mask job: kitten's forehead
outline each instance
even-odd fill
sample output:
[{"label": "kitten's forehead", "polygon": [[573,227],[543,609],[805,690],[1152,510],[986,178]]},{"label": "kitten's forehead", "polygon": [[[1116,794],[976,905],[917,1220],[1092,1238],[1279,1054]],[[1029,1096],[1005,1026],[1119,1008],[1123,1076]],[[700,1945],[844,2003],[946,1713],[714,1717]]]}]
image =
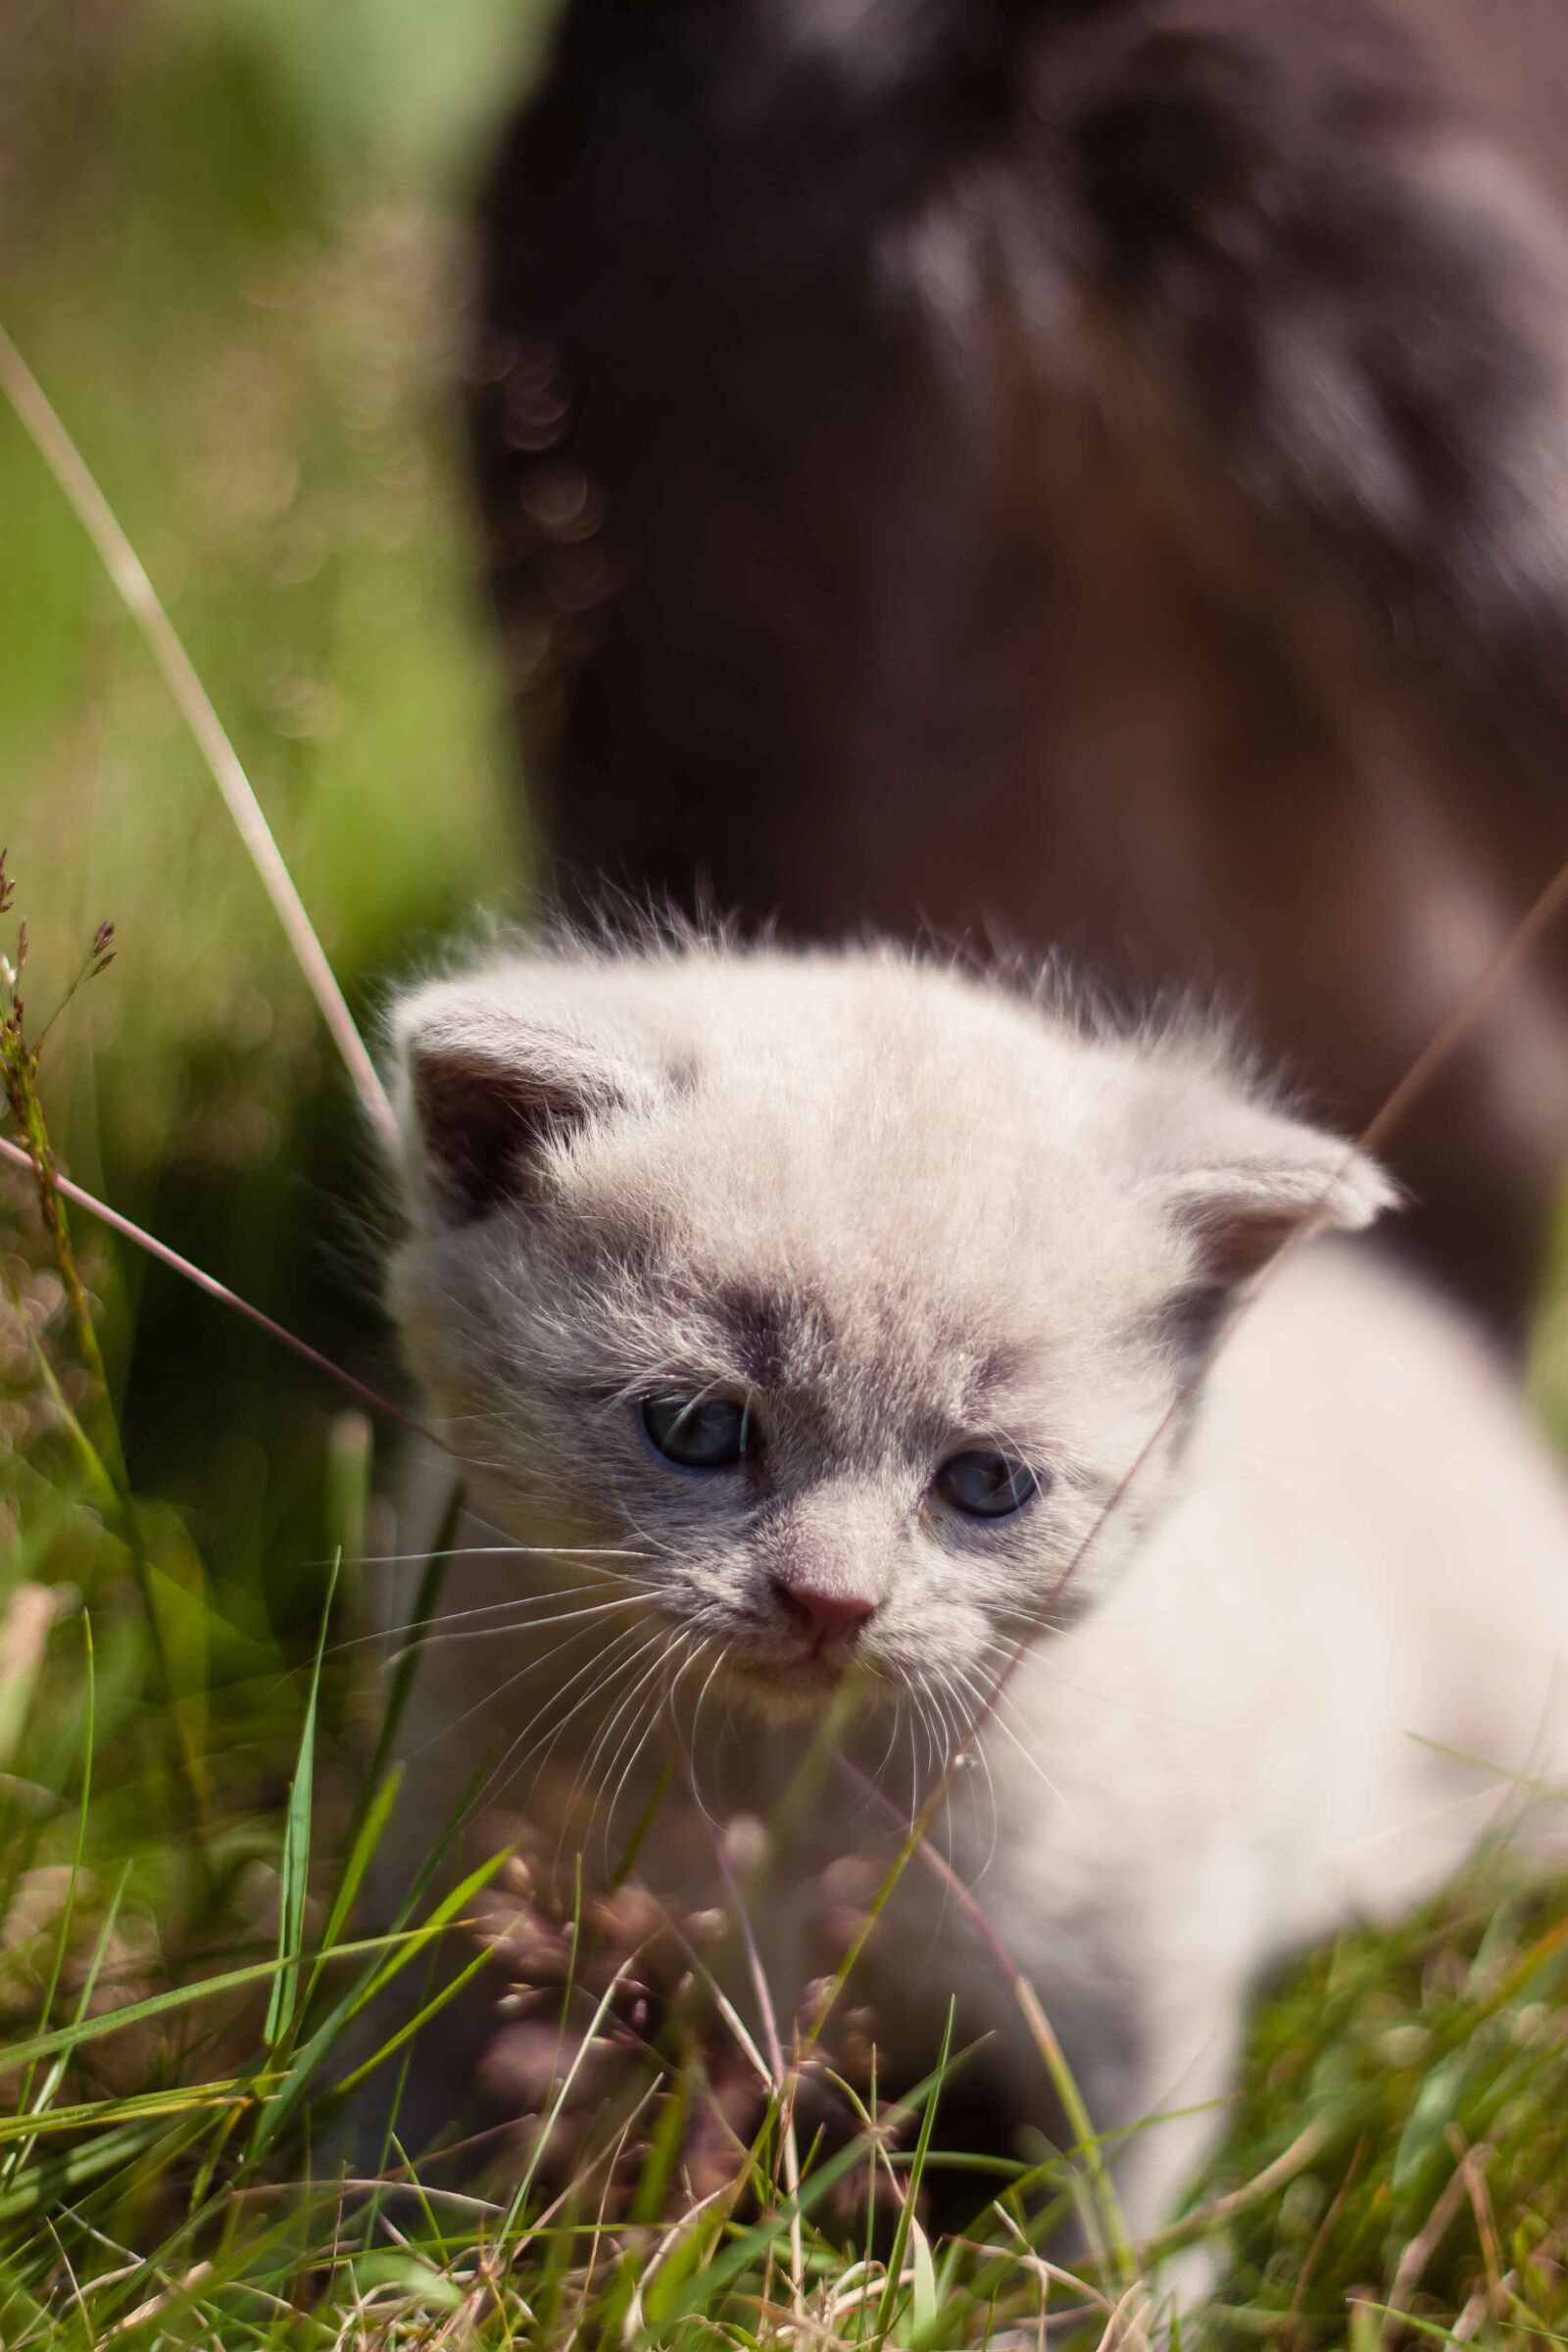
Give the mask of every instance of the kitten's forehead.
[{"label": "kitten's forehead", "polygon": [[1049,1222],[1108,1181],[1091,1182],[1111,1081],[1085,1046],[1051,1029],[1028,1007],[937,971],[873,958],[860,961],[742,962],[715,970],[685,964],[640,974],[629,1004],[675,1077],[649,1119],[607,1126],[583,1159],[605,1191],[619,1179],[634,1193],[644,1171],[696,1236],[709,1225],[758,1238],[784,1227],[826,1262],[891,1250],[908,1271],[908,1244],[940,1244],[943,1260],[984,1226],[998,1242]]},{"label": "kitten's forehead", "polygon": [[868,1378],[880,1379],[887,1412],[938,1411],[956,1424],[982,1424],[1054,1367],[1068,1380],[1077,1345],[1135,1315],[1139,1299],[1169,1280],[1169,1248],[1159,1224],[1103,1163],[1105,1074],[1085,1071],[1087,1046],[1054,1034],[1031,1008],[937,973],[870,961],[855,966],[731,967],[715,1000],[690,970],[652,975],[642,1008],[683,1053],[683,1079],[646,1118],[606,1122],[573,1155],[561,1206],[566,1222],[614,1254],[617,1226],[634,1227],[645,1275],[641,1303],[662,1298],[755,1386],[866,1399]]}]

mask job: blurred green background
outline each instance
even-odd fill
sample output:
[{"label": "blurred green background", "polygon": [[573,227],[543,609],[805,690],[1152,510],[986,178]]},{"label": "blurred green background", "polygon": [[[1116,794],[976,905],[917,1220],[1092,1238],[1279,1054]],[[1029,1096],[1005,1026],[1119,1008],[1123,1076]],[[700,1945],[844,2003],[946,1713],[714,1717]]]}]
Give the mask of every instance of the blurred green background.
[{"label": "blurred green background", "polygon": [[[524,907],[529,859],[465,509],[453,376],[467,274],[463,217],[500,105],[522,84],[549,31],[550,0],[11,0],[0,16],[0,316],[66,421],[145,563],[251,774],[330,956],[361,1014],[372,1013],[375,988],[476,906]],[[46,1011],[99,920],[118,925],[118,963],[74,1004],[46,1054],[46,1094],[57,1138],[72,1170],[245,1295],[377,1380],[394,1380],[373,1308],[374,1175],[340,1070],[207,771],[84,536],[12,414],[0,407],[0,829],[31,933],[29,1000]],[[220,1583],[242,1589],[266,1563],[269,1607],[286,1623],[310,1602],[282,1563],[311,1550],[287,1532],[318,1494],[325,1398],[263,1339],[156,1270],[122,1262],[109,1322],[136,1479],[181,1502]]]}]

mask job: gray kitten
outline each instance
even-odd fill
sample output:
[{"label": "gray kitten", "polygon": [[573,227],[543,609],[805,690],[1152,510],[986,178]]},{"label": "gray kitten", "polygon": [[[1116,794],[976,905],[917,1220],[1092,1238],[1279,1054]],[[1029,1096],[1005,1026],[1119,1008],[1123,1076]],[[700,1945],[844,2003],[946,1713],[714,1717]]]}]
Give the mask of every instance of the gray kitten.
[{"label": "gray kitten", "polygon": [[[1451,1870],[1510,1797],[1509,1773],[1548,1770],[1568,1752],[1556,1669],[1568,1627],[1568,1507],[1560,1475],[1503,1376],[1448,1307],[1331,1234],[1274,1255],[1299,1227],[1363,1228],[1392,1198],[1376,1165],[1275,1104],[1218,1036],[1190,1024],[1121,1035],[1052,1004],[885,950],[798,955],[697,944],[514,953],[410,992],[394,1009],[408,1227],[391,1264],[391,1301],[412,1361],[489,1518],[522,1548],[474,1552],[451,1586],[452,1637],[432,1644],[409,1737],[432,1822],[457,1800],[482,1753],[520,1803],[543,1745],[631,1813],[671,1732],[705,1807],[767,1809],[852,1667],[850,1747],[908,1815],[922,1739],[971,1756],[948,1824],[955,1864],[1048,2010],[1102,2132],[1187,2110],[1127,2138],[1117,2180],[1134,2230],[1155,2227],[1222,2119],[1248,1988],[1272,1957],[1361,1915],[1401,1907]],[[954,1992],[963,2036],[988,2035],[1020,2119],[1054,2125],[1039,2052],[991,1950],[916,1870],[867,1949],[866,1984],[890,2062],[927,2063]],[[758,1930],[774,1998],[786,2016],[822,1961],[801,1889],[868,1834],[863,1792],[830,1778],[762,1897]],[[663,1815],[646,1868],[697,1874],[694,1804]],[[422,2116],[433,2125],[458,2097],[451,2051],[425,2065]]]}]

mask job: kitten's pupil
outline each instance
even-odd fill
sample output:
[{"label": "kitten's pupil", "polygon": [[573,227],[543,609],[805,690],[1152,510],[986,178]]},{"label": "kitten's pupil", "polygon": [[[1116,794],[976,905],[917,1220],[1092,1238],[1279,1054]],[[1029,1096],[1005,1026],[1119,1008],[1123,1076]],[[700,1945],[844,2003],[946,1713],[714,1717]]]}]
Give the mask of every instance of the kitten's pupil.
[{"label": "kitten's pupil", "polygon": [[967,1517],[993,1519],[1013,1515],[1035,1499],[1041,1490],[1038,1476],[1018,1460],[994,1450],[974,1449],[952,1456],[938,1472],[934,1486],[942,1500]]},{"label": "kitten's pupil", "polygon": [[663,1396],[645,1399],[641,1409],[642,1424],[649,1443],[660,1456],[681,1468],[718,1471],[738,1464],[753,1449],[753,1432],[746,1406],[729,1398]]}]

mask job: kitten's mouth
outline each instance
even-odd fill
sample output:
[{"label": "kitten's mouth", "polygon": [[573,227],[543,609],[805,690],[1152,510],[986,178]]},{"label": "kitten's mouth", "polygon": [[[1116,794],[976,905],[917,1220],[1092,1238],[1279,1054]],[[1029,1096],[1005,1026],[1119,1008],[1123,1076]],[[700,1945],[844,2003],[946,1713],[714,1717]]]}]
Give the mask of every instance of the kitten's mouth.
[{"label": "kitten's mouth", "polygon": [[736,1643],[724,1659],[724,1678],[749,1704],[770,1714],[797,1714],[823,1709],[843,1690],[856,1657],[854,1649],[844,1646],[743,1647]]},{"label": "kitten's mouth", "polygon": [[841,1687],[847,1670],[848,1659],[827,1657],[808,1651],[789,1658],[740,1656],[729,1663],[744,1683],[771,1690],[783,1689],[795,1694],[829,1696]]}]

